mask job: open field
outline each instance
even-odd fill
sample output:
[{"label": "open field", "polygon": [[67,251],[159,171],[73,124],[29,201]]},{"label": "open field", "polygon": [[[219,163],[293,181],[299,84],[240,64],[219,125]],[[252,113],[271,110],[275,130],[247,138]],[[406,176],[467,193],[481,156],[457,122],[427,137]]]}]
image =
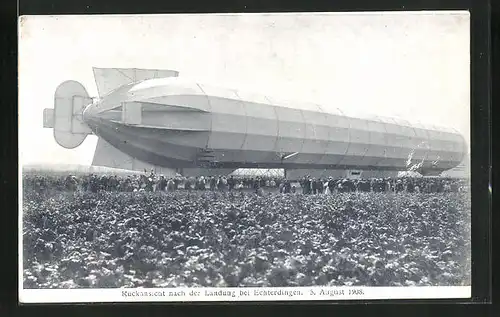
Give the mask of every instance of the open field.
[{"label": "open field", "polygon": [[43,193],[26,190],[23,199],[24,288],[31,288],[229,286],[387,285],[470,285],[470,204],[467,194],[461,193],[417,194],[368,193],[324,195],[279,194],[269,193],[261,197],[251,193],[188,192],[158,193],[101,193],[50,191]]}]

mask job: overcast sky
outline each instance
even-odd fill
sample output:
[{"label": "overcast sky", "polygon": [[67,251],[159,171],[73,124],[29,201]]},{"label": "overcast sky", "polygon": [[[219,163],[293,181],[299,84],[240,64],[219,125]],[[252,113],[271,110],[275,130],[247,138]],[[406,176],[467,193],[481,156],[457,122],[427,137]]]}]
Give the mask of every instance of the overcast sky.
[{"label": "overcast sky", "polygon": [[62,81],[70,79],[80,81],[92,96],[97,96],[92,67],[145,68],[178,70],[182,76],[198,79],[202,82],[221,84],[267,94],[319,103],[326,108],[330,105],[359,112],[368,112],[383,116],[397,116],[412,122],[418,120],[426,123],[455,128],[469,141],[470,78],[469,73],[469,16],[467,12],[439,13],[425,13],[325,14],[165,15],[139,16],[25,16],[20,24],[19,65],[19,118],[20,160],[25,163],[46,163],[91,164],[97,138],[91,135],[78,149],[68,150],[56,145],[52,130],[43,128],[43,108],[53,108],[53,95],[56,88]]}]

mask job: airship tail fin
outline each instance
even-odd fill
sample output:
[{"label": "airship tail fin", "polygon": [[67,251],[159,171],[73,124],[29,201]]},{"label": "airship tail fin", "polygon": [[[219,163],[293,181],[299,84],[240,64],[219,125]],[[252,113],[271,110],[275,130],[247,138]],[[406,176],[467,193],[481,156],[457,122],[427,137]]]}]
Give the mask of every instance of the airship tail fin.
[{"label": "airship tail fin", "polygon": [[158,174],[162,174],[167,177],[175,176],[177,173],[176,169],[155,166],[138,160],[119,150],[101,138],[99,138],[97,144],[92,163],[92,166],[99,166],[115,168],[134,171],[142,171],[147,170],[148,172],[152,170]]},{"label": "airship tail fin", "polygon": [[178,77],[179,73],[178,71],[171,70],[149,69],[125,68],[94,68],[93,69],[94,76],[98,91],[99,97],[103,96],[116,89],[124,85],[149,79],[172,77]]},{"label": "airship tail fin", "polygon": [[113,146],[103,139],[99,137],[97,144],[92,163],[92,166],[98,166],[115,168],[124,170],[137,171],[141,172],[146,171],[148,172],[152,170],[157,174],[162,174],[167,177],[172,177],[176,175],[182,175],[187,177],[196,176],[205,176],[228,175],[234,171],[234,168],[187,168],[163,167],[157,166],[144,162],[132,157]]},{"label": "airship tail fin", "polygon": [[83,121],[83,112],[86,106],[93,102],[83,85],[79,82],[70,80],[62,83],[57,87],[54,98],[54,109],[44,109],[44,128],[52,128],[55,140],[61,146],[68,149],[72,149],[78,147],[92,131]]}]

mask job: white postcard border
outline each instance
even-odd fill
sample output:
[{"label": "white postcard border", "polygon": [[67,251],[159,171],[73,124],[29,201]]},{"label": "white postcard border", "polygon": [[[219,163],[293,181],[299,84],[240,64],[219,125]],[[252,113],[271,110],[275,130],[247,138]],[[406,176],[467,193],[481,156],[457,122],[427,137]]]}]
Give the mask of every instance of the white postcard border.
[{"label": "white postcard border", "polygon": [[252,301],[314,301],[337,300],[364,300],[447,299],[463,299],[471,297],[471,286],[435,286],[409,287],[405,286],[399,287],[366,287],[345,286],[341,287],[290,287],[278,288],[274,287],[262,288],[245,287],[235,288],[143,288],[85,289],[23,289],[18,299],[23,303],[73,303],[96,302],[212,302],[216,301],[225,302]]}]

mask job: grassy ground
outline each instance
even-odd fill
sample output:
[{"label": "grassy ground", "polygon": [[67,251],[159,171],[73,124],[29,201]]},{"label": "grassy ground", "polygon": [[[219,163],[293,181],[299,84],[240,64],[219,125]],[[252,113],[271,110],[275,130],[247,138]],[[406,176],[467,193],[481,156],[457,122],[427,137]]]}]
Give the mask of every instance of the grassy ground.
[{"label": "grassy ground", "polygon": [[53,191],[43,194],[28,190],[23,197],[24,288],[118,287],[235,286],[287,286],[340,285],[388,286],[411,285],[470,285],[470,203],[468,195],[455,193],[437,194],[404,194],[370,193],[305,196],[300,194],[288,195],[269,193],[261,197],[251,193],[223,193],[178,191],[173,193],[72,193]]}]

